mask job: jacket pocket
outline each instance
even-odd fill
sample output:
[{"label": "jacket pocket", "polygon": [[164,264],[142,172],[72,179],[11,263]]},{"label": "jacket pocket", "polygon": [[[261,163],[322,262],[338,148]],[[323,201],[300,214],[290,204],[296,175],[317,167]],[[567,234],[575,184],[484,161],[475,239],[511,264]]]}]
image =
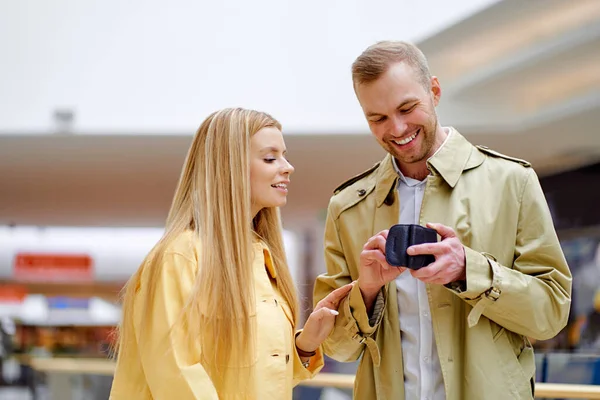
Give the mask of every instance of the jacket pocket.
[{"label": "jacket pocket", "polygon": [[535,365],[533,349],[523,337],[501,327],[498,331],[493,334],[493,338],[498,356],[501,362],[503,375],[507,382],[506,386],[515,399],[533,399],[531,384],[531,380],[535,373]]}]

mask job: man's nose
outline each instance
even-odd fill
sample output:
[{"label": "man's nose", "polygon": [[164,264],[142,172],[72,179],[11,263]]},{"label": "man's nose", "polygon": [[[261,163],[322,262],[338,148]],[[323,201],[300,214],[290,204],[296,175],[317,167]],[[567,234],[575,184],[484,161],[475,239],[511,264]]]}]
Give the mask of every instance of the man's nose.
[{"label": "man's nose", "polygon": [[406,131],[407,127],[407,125],[403,118],[399,116],[394,116],[392,119],[393,126],[392,128],[392,132],[391,132],[395,137],[399,137],[403,136]]}]

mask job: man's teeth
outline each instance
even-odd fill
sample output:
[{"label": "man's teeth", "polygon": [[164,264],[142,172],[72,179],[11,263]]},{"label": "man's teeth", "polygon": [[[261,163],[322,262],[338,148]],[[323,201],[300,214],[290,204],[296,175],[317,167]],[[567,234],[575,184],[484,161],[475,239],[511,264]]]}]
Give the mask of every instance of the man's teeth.
[{"label": "man's teeth", "polygon": [[410,142],[417,136],[418,132],[418,131],[412,135],[404,139],[400,140],[394,140],[394,144],[395,143],[399,145],[403,145],[406,144]]},{"label": "man's teeth", "polygon": [[272,187],[279,188],[287,189],[287,185],[282,183],[278,184],[271,185]]}]

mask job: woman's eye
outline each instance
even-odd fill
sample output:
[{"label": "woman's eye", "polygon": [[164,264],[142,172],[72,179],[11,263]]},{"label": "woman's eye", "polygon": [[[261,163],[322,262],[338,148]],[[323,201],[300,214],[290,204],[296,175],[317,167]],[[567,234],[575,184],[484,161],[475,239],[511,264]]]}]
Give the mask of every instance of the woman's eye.
[{"label": "woman's eye", "polygon": [[267,158],[263,160],[267,163],[271,163],[275,161],[277,159],[273,158]]}]

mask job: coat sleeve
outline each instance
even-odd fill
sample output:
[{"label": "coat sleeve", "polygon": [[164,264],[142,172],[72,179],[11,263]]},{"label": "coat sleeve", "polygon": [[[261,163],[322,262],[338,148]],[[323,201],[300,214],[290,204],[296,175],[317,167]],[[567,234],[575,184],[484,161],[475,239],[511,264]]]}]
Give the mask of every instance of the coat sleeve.
[{"label": "coat sleeve", "polygon": [[[298,385],[301,381],[311,379],[323,368],[324,364],[324,358],[322,348],[322,346],[318,348],[315,355],[310,358],[310,362],[307,368],[302,365],[302,361],[299,355],[295,346],[295,334],[292,340],[292,344],[294,351],[292,352],[293,362],[293,384],[294,386]],[[297,334],[302,331],[300,330],[295,333]]]},{"label": "coat sleeve", "polygon": [[[352,362],[358,359],[366,346],[370,347],[375,346],[372,336],[378,328],[382,318],[385,305],[385,287],[378,295],[372,316],[369,317],[358,285],[354,285],[349,294],[341,303],[338,310],[339,314],[336,318],[334,328],[332,332],[322,345],[326,355],[340,362]],[[330,204],[326,220],[324,249],[327,273],[317,277],[315,285],[313,300],[315,305],[334,290],[353,281],[341,243],[337,225],[333,218]],[[358,278],[357,272],[354,279]]]},{"label": "coat sleeve", "polygon": [[466,287],[453,289],[456,293],[474,307],[468,317],[469,326],[475,325],[481,314],[509,330],[539,340],[546,340],[555,336],[566,325],[570,308],[572,277],[553,226],[552,219],[539,181],[533,169],[529,167],[521,197],[513,265],[500,265],[491,254],[478,252],[465,246],[466,264]]},{"label": "coat sleeve", "polygon": [[[179,253],[166,253],[163,259],[153,301],[149,305],[146,315],[142,315],[143,310],[137,307],[134,319],[134,326],[140,352],[142,367],[153,398],[157,400],[180,399],[218,399],[218,395],[209,376],[201,364],[199,348],[191,348],[187,344],[186,332],[175,333],[172,329],[180,315],[194,283],[196,267],[194,262]],[[141,335],[142,329],[148,329]]]}]

